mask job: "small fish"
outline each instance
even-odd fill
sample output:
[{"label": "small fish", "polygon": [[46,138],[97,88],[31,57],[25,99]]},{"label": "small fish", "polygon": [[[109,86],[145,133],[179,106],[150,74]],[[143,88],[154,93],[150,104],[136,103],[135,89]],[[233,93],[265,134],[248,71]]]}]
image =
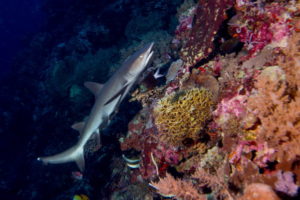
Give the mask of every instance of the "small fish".
[{"label": "small fish", "polygon": [[160,78],[164,76],[163,74],[160,74],[160,68],[158,68],[154,74],[155,75],[153,75],[155,79],[156,79]]},{"label": "small fish", "polygon": [[73,200],[89,200],[89,197],[87,195],[83,194],[78,194],[80,195],[77,194],[73,196]]}]

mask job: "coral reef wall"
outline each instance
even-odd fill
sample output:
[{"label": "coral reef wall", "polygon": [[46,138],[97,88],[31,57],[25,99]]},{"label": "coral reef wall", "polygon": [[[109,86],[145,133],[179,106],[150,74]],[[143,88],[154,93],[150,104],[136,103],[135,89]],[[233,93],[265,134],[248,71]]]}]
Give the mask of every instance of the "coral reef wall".
[{"label": "coral reef wall", "polygon": [[[175,57],[166,74],[166,84],[138,91],[133,94],[133,99],[141,102],[144,110],[129,124],[127,136],[120,141],[124,157],[131,155],[127,153],[132,151],[140,155],[139,163],[132,171],[133,182],[147,182],[158,195],[165,198],[188,199],[299,199],[299,133],[300,129],[299,84],[299,3],[295,1],[200,1],[185,1],[178,9],[178,25],[170,45]],[[203,95],[205,91],[209,91],[209,95]]]}]

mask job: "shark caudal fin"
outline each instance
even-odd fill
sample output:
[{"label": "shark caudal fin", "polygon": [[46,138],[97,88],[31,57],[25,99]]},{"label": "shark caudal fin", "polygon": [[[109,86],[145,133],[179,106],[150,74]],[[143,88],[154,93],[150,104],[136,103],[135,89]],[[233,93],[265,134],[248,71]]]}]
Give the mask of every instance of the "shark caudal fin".
[{"label": "shark caudal fin", "polygon": [[46,164],[50,163],[51,164],[57,164],[71,162],[76,162],[77,165],[80,170],[80,171],[84,171],[85,166],[84,155],[84,150],[83,146],[80,146],[76,145],[72,147],[63,152],[52,156],[44,157],[38,157],[37,160],[41,161]]}]

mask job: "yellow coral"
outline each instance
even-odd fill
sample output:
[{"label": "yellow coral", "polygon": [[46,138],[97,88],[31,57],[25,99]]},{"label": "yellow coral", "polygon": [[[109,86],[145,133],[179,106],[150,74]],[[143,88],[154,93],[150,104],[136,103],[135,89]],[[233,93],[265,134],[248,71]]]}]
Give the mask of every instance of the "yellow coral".
[{"label": "yellow coral", "polygon": [[160,100],[154,110],[155,123],[157,126],[160,134],[160,138],[170,144],[175,145],[182,145],[185,139],[191,139],[195,140],[198,138],[199,132],[202,129],[205,122],[210,116],[211,112],[211,107],[213,103],[212,98],[212,94],[209,90],[202,88],[194,88],[187,90],[183,90],[169,95]]}]

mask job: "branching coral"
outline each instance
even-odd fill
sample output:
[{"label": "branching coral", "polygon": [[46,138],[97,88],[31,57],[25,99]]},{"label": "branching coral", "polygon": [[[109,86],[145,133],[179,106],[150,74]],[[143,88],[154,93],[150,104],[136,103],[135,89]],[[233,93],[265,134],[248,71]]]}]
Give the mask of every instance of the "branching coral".
[{"label": "branching coral", "polygon": [[289,160],[296,158],[294,157],[300,154],[300,150],[299,143],[300,139],[299,135],[300,129],[300,96],[296,96],[292,97],[288,92],[287,82],[284,71],[279,66],[265,68],[258,77],[255,86],[257,88],[257,92],[248,99],[248,107],[258,118],[260,125],[258,128],[258,138],[264,141],[267,141],[271,147],[275,148],[278,160],[281,161],[285,155]]},{"label": "branching coral", "polygon": [[195,88],[188,90],[184,90],[168,95],[159,101],[157,106],[154,109],[155,124],[157,125],[160,134],[160,138],[170,144],[175,145],[181,145],[184,140],[189,138],[195,140],[198,138],[199,131],[202,129],[205,122],[210,117],[211,113],[212,100],[212,96],[211,92],[206,89],[202,88]]},{"label": "branching coral", "polygon": [[[201,200],[208,199],[204,193],[203,188],[210,188],[214,191],[211,195],[220,199],[234,200],[234,196],[229,193],[228,187],[224,179],[224,173],[223,168],[218,169],[217,175],[213,175],[208,173],[204,170],[199,167],[194,174],[190,177],[185,179],[175,179],[174,177],[167,173],[165,178],[160,178],[159,182],[151,182],[150,185],[157,189],[159,194],[165,197],[174,197],[177,199],[190,199],[195,200],[193,199]],[[190,181],[191,177],[194,181]]]},{"label": "branching coral", "polygon": [[[279,61],[279,65],[282,67],[286,74],[289,85],[291,87],[299,93],[300,85],[300,32],[296,32],[289,38],[287,47],[282,49],[284,56],[280,57]],[[300,21],[299,18],[298,20],[294,20],[296,21]]]},{"label": "branching coral", "polygon": [[219,197],[216,199],[222,199],[233,200],[234,198],[235,197],[231,194],[230,194],[228,185],[224,178],[225,177],[224,173],[224,166],[223,166],[216,170],[216,174],[214,175],[205,171],[204,169],[200,168],[198,168],[194,174],[191,176],[199,183],[198,186],[201,187],[207,187],[211,188],[213,192],[215,197]]},{"label": "branching coral", "polygon": [[155,183],[156,182],[151,182],[151,185],[158,190],[159,194],[160,194],[165,197],[176,197],[176,199],[182,200],[186,199],[195,200],[205,200],[207,196],[203,195],[200,195],[197,190],[193,185],[191,182],[186,181],[178,179],[176,179],[169,174],[167,173],[165,178],[160,178],[159,182]]}]

